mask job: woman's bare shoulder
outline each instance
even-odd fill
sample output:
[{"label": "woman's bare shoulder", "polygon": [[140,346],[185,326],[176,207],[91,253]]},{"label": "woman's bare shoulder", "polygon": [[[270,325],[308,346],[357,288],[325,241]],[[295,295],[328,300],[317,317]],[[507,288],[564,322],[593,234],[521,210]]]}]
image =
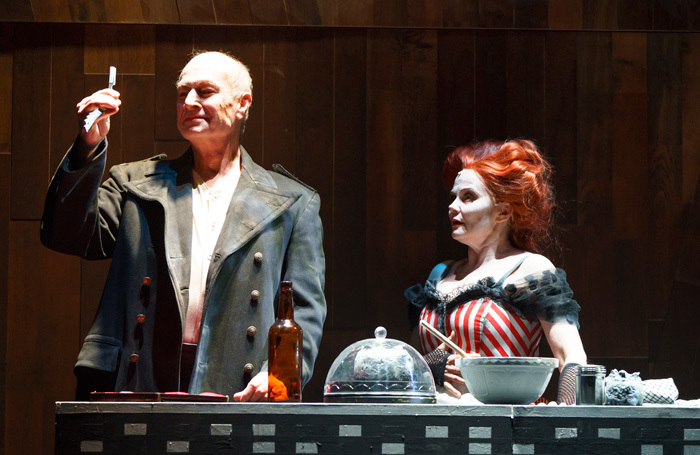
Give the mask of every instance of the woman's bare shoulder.
[{"label": "woman's bare shoulder", "polygon": [[549,259],[542,255],[533,253],[527,256],[517,271],[517,275],[522,277],[529,275],[539,275],[546,271],[553,272],[555,271],[555,267]]}]

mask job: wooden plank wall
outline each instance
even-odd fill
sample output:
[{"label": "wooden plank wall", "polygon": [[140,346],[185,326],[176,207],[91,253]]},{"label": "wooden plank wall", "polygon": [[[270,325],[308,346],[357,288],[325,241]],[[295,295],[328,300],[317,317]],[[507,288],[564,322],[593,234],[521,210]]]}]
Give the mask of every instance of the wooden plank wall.
[{"label": "wooden plank wall", "polygon": [[6,0],[0,4],[0,21],[33,22],[189,24],[206,25],[238,25],[363,27],[474,28],[575,30],[700,31],[700,12],[694,0],[452,0],[430,1],[392,0],[214,0],[208,2],[193,0],[29,0]]},{"label": "wooden plank wall", "polygon": [[[402,1],[215,1],[105,2],[13,0],[0,4],[0,232],[0,316],[0,453],[50,454],[53,446],[53,402],[73,397],[72,367],[82,339],[91,323],[109,263],[84,262],[42,248],[38,233],[44,193],[54,169],[76,134],[75,103],[85,95],[104,86],[108,65],[116,65],[124,105],[112,124],[109,163],[114,164],[162,153],[177,155],[187,146],[175,129],[174,81],[192,49],[222,49],[234,53],[250,66],[254,80],[254,102],[243,142],[255,160],[266,166],[279,162],[321,193],[329,311],[315,375],[304,394],[308,401],[320,401],[326,372],[337,355],[352,342],[371,336],[376,325],[387,326],[390,338],[410,339],[405,287],[423,280],[436,261],[460,257],[465,249],[450,239],[446,208],[449,197],[439,181],[442,161],[451,148],[480,138],[528,137],[536,140],[554,164],[560,214],[558,224],[561,249],[549,252],[556,264],[564,267],[581,306],[581,333],[591,361],[642,373],[647,379],[659,374],[678,378],[682,398],[700,398],[698,337],[688,332],[682,315],[697,304],[697,216],[691,217],[700,173],[700,41],[698,12],[682,2],[606,0],[594,1],[444,1],[437,7]],[[687,362],[663,362],[655,369],[658,354],[690,351]]]}]

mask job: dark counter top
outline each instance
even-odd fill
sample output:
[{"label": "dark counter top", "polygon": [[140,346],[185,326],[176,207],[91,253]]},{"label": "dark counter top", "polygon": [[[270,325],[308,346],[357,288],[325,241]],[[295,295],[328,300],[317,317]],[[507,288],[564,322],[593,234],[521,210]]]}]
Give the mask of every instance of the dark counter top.
[{"label": "dark counter top", "polygon": [[700,454],[700,408],[680,406],[524,406],[492,405],[472,406],[409,404],[242,403],[204,403],[156,402],[115,403],[57,402],[56,407],[56,454],[221,453],[415,454],[565,454],[569,453],[658,455],[679,454],[687,455]]}]

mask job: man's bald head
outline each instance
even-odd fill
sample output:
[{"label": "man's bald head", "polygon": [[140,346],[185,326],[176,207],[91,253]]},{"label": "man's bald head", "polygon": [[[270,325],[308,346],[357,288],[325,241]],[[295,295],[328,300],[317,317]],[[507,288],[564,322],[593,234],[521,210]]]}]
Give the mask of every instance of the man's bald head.
[{"label": "man's bald head", "polygon": [[[180,75],[180,78],[185,70],[195,68],[200,68],[223,69],[227,76],[227,80],[233,93],[238,94],[248,93],[252,95],[252,80],[248,68],[239,60],[223,52],[211,51],[203,51],[195,54],[183,69]],[[178,78],[178,86],[180,81]]]}]

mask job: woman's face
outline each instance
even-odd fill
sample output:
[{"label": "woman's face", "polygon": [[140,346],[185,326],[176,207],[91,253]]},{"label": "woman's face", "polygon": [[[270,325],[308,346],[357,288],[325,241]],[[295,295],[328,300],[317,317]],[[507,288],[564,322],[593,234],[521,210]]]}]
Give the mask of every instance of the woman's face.
[{"label": "woman's face", "polygon": [[452,236],[455,240],[474,248],[480,248],[492,241],[497,240],[497,227],[501,219],[499,207],[479,174],[473,170],[467,169],[460,172],[456,177],[452,191],[454,199],[448,208],[452,229]]}]

